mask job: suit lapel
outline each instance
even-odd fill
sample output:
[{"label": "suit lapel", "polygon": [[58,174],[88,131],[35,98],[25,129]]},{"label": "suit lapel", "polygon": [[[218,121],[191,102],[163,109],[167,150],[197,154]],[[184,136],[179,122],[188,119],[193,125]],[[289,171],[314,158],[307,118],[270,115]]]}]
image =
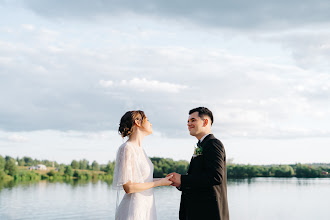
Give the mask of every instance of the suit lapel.
[{"label": "suit lapel", "polygon": [[[208,141],[208,140],[213,139],[214,139],[214,138],[213,134],[208,134],[210,135],[206,136],[200,144],[203,149],[204,149],[205,146]],[[190,163],[187,173],[189,174],[191,170],[191,165],[193,161],[195,158],[192,157]]]},{"label": "suit lapel", "polygon": [[212,134],[208,134],[210,135],[207,135],[201,143],[201,147],[204,149],[205,146],[208,141],[208,140],[213,139],[214,139],[214,135]]}]

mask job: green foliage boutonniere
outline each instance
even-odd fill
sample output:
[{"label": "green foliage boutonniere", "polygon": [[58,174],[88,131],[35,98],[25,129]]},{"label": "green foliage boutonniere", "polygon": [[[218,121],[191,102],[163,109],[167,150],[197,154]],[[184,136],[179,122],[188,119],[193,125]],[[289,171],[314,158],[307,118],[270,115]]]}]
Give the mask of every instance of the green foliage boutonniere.
[{"label": "green foliage boutonniere", "polygon": [[198,143],[194,150],[194,155],[192,156],[198,156],[203,154],[203,149]]}]

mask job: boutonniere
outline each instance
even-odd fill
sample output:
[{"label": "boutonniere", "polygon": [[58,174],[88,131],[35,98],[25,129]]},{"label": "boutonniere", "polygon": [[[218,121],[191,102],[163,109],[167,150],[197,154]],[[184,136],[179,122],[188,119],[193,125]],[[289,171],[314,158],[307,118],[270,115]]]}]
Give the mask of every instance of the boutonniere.
[{"label": "boutonniere", "polygon": [[201,155],[203,155],[203,149],[200,144],[196,144],[198,145],[196,147],[195,145],[194,152],[193,156],[195,157]]}]

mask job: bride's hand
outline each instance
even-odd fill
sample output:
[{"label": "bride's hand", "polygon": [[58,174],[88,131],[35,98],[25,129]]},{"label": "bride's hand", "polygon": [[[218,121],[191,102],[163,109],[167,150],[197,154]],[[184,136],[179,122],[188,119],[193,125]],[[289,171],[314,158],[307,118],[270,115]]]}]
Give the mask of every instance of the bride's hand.
[{"label": "bride's hand", "polygon": [[169,179],[173,177],[173,175],[170,175],[170,176],[163,178],[159,180],[160,184],[160,186],[168,186],[172,184],[173,182],[169,180]]}]

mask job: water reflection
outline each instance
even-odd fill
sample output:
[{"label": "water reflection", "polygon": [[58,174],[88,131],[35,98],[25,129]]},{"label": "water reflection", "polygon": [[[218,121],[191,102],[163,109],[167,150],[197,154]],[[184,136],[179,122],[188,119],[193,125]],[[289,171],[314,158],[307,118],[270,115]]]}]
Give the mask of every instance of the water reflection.
[{"label": "water reflection", "polygon": [[[293,177],[287,178],[265,177],[259,177],[254,178],[230,179],[227,180],[227,186],[234,186],[256,184],[260,183],[279,184],[277,183],[284,184],[282,183],[289,184],[293,184],[299,186],[306,186],[318,184],[330,184],[330,178],[297,178]],[[66,179],[62,180],[45,180],[37,181],[39,180],[33,181],[16,181],[12,180],[6,181],[0,181],[0,193],[3,188],[11,189],[16,186],[27,187],[40,183],[45,183],[49,184],[56,183],[61,183],[69,185],[73,187],[85,186],[91,183],[96,184],[101,181],[107,184],[111,189],[112,180],[102,180],[92,179],[88,180],[76,179]]]},{"label": "water reflection", "polygon": [[[14,181],[0,182],[0,219],[96,219],[114,219],[114,213],[116,198],[116,193],[111,187],[111,181],[79,180],[62,180],[60,181],[16,182]],[[287,220],[298,219],[302,220],[306,219],[330,220],[330,215],[327,211],[330,200],[328,196],[330,193],[330,178],[309,179],[287,178],[254,178],[250,179],[228,179],[228,198],[230,210],[231,220],[249,219],[253,220],[276,219]],[[175,187],[159,187],[155,189],[155,196],[158,220],[178,219],[178,211],[180,203],[180,193]]]},{"label": "water reflection", "polygon": [[243,178],[241,179],[227,179],[227,184],[228,186],[233,185],[250,184],[256,181],[255,179],[257,178]]},{"label": "water reflection", "polygon": [[110,187],[112,184],[112,180],[104,180],[92,179],[88,180],[80,179],[65,179],[63,180],[40,180],[20,181],[11,180],[5,181],[0,181],[0,192],[5,188],[10,190],[11,189],[18,186],[23,187],[29,187],[33,185],[38,184],[41,186],[45,184],[56,184],[60,183],[69,185],[73,187],[84,186],[88,185],[89,184],[96,184],[100,181],[104,182],[105,183]]},{"label": "water reflection", "polygon": [[302,178],[290,177],[286,178],[270,177],[254,177],[256,178],[252,178],[232,179],[228,179],[227,181],[227,185],[230,186],[252,184],[264,183],[275,184],[283,184],[283,183],[287,184],[291,184],[299,186],[306,186],[318,184],[330,184],[330,178]]}]

